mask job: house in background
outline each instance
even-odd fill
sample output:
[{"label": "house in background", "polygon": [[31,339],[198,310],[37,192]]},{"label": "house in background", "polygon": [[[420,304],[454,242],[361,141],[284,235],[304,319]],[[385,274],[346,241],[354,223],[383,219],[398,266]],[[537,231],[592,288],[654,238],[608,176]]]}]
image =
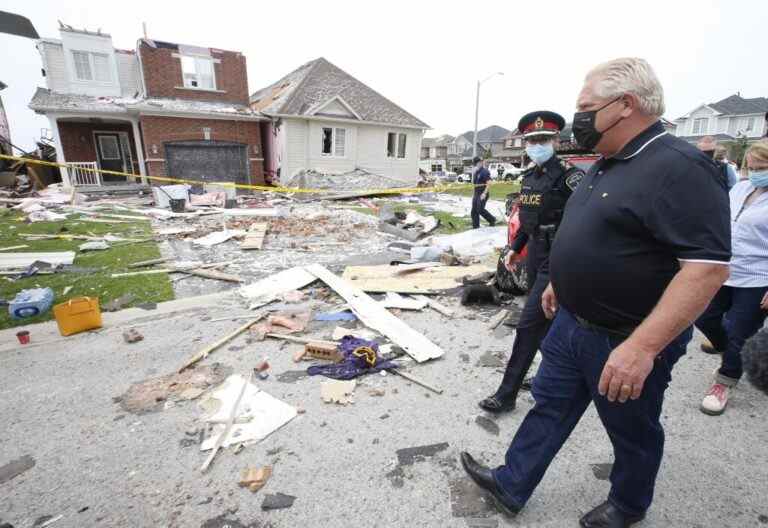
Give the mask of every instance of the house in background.
[{"label": "house in background", "polygon": [[312,170],[324,173],[339,174],[361,169],[373,174],[402,181],[416,181],[419,176],[419,164],[423,134],[428,125],[325,59],[319,58],[303,65],[274,83],[253,93],[250,98],[251,109],[272,118],[269,131],[265,136],[266,171],[278,174],[280,182],[286,183],[303,171]]},{"label": "house in background", "polygon": [[449,154],[449,147],[454,146],[455,137],[445,134],[435,138],[423,138],[422,143],[420,161],[419,165],[420,169],[428,173],[442,173],[446,171],[452,170],[449,166],[448,160]]},{"label": "house in background", "polygon": [[768,128],[766,117],[768,113],[768,98],[763,97],[751,98],[743,98],[737,93],[717,102],[700,105],[690,112],[674,121],[674,128],[671,133],[691,143],[696,143],[704,136],[711,136],[717,140],[726,142],[733,141],[742,136],[751,142],[764,137]]},{"label": "house in background", "polygon": [[[477,154],[481,157],[488,157],[495,161],[511,161],[511,152],[507,149],[505,139],[512,131],[497,125],[492,125],[478,131],[477,136],[477,144],[483,147],[483,154]],[[474,135],[474,131],[469,131],[459,136],[463,139],[462,144],[467,144],[471,147]]]},{"label": "house in background", "polygon": [[[115,49],[109,34],[77,30],[62,24],[59,39],[42,39],[37,42],[48,88],[39,88],[28,106],[49,118],[58,162],[68,164],[62,171],[63,183],[78,186],[97,186],[147,180],[146,176],[167,176],[203,182],[227,182],[258,184],[264,183],[261,129],[266,119],[249,108],[245,57],[240,52],[140,39],[135,50]],[[93,168],[130,173],[133,177],[94,173],[83,169]]]}]

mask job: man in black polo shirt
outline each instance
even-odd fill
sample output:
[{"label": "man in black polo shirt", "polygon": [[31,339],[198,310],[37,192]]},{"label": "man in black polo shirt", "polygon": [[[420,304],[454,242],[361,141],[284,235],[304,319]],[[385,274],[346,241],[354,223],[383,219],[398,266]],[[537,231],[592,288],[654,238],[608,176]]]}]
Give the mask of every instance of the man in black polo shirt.
[{"label": "man in black polo shirt", "polygon": [[510,514],[523,507],[559,450],[592,401],[612,442],[615,456],[608,499],[580,519],[581,527],[627,527],[643,519],[650,505],[663,452],[664,434],[659,418],[672,367],[684,353],[691,336],[691,323],[701,314],[727,276],[730,253],[730,227],[728,199],[714,162],[688,143],[666,133],[658,118],[664,113],[663,90],[646,60],[630,58],[603,63],[589,73],[578,99],[573,131],[579,144],[602,155],[569,199],[550,256],[551,283],[542,296],[542,307],[550,318],[557,314],[541,348],[543,360],[531,389],[536,402],[522,423],[506,455],[506,463],[493,471],[478,463],[467,453],[462,453],[462,464],[477,484],[488,490],[502,509]]}]

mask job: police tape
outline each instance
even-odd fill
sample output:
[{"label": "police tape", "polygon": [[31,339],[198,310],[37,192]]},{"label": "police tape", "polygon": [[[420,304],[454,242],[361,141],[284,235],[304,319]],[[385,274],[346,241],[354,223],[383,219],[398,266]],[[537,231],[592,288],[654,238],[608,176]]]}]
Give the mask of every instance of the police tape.
[{"label": "police tape", "polygon": [[[160,176],[144,176],[126,172],[84,167],[74,167],[65,163],[59,163],[30,158],[0,154],[0,159],[23,162],[32,164],[62,168],[79,171],[132,178],[137,178],[166,183],[197,185],[204,183],[227,188],[243,189],[292,194],[340,194],[344,191],[329,189],[300,188],[264,185],[241,184],[230,182],[205,182]],[[349,191],[356,193],[388,195],[386,194],[412,194],[430,192],[445,192],[469,189],[481,186],[469,183],[458,183],[417,187],[412,187],[377,189],[368,189]],[[491,181],[489,185],[497,185],[503,183]]]}]

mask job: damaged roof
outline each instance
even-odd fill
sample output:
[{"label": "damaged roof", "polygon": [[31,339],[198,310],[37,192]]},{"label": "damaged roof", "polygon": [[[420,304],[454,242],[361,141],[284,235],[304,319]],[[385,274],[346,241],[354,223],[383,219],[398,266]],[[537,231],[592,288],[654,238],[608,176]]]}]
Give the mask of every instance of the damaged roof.
[{"label": "damaged roof", "polygon": [[378,123],[428,129],[428,125],[355,78],[321,57],[303,65],[271,85],[254,92],[249,99],[254,109],[266,114],[279,115],[310,116],[316,108],[338,97],[342,99],[361,120]]},{"label": "damaged roof", "polygon": [[38,87],[29,106],[32,110],[39,112],[55,111],[95,113],[163,113],[223,116],[238,116],[244,118],[258,119],[263,116],[244,105],[220,102],[212,102],[176,99],[108,97],[99,97],[76,94],[64,94],[53,92],[48,89]]}]

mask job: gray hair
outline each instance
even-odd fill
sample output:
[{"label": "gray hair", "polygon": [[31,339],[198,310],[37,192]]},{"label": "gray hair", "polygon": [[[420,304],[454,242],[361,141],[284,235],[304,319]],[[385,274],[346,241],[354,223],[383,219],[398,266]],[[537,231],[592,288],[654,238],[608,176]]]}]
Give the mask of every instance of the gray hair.
[{"label": "gray hair", "polygon": [[662,116],[665,110],[663,88],[650,65],[645,59],[628,57],[615,59],[601,64],[592,69],[587,75],[587,79],[594,78],[600,79],[596,87],[596,91],[599,96],[612,99],[627,93],[632,94],[638,98],[640,106],[644,113],[656,117]]}]

